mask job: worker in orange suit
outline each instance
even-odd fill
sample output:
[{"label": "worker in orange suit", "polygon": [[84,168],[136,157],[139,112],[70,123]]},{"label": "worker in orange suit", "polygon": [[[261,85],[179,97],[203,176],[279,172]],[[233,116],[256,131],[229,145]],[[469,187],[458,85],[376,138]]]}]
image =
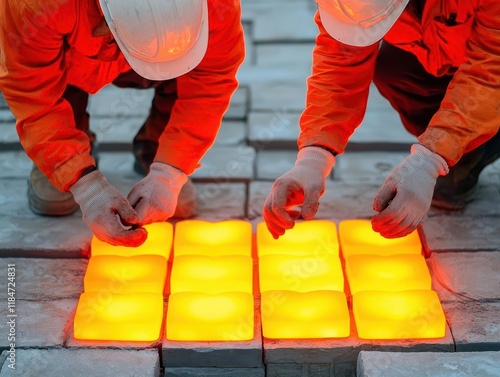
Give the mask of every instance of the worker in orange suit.
[{"label": "worker in orange suit", "polygon": [[276,180],[265,202],[263,213],[268,228],[276,239],[294,226],[294,221],[300,216],[307,220],[315,216],[320,198],[325,190],[325,180],[335,163],[335,157],[343,152],[350,137],[361,122],[366,110],[369,88],[372,81],[399,114],[406,129],[418,138],[410,153],[388,176],[374,199],[373,209],[379,213],[372,217],[372,228],[387,238],[403,237],[413,231],[423,220],[431,205],[452,210],[460,210],[472,199],[481,170],[500,156],[500,126],[500,2],[496,0],[316,0],[318,8],[315,18],[319,31],[313,53],[313,69],[308,81],[306,107],[300,119],[299,150],[295,167]]},{"label": "worker in orange suit", "polygon": [[[38,1],[0,0],[0,89],[17,120],[16,126],[22,146],[35,165],[30,175],[28,195],[32,211],[45,215],[68,215],[80,207],[84,220],[98,238],[115,245],[138,246],[146,240],[148,234],[142,225],[168,219],[178,210],[190,211],[194,207],[195,191],[188,189],[183,202],[177,198],[202,157],[213,143],[232,95],[237,87],[236,73],[244,58],[244,42],[241,21],[241,7],[238,0],[56,0]],[[106,179],[98,169],[92,151],[94,136],[89,129],[89,118],[86,111],[88,96],[111,82],[120,87],[154,88],[155,93],[149,116],[134,139],[135,168],[145,174],[125,198]]]}]

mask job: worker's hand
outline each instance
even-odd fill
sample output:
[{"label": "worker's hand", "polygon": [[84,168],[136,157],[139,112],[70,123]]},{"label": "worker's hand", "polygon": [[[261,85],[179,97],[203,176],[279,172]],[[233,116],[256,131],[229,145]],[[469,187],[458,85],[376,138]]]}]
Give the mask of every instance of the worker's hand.
[{"label": "worker's hand", "polygon": [[[325,193],[325,181],[335,162],[335,158],[333,154],[323,148],[310,146],[303,148],[299,151],[295,165],[292,169],[277,179],[273,185],[264,205],[263,212],[263,216],[268,229],[275,239],[284,234],[285,230],[293,228],[296,219],[300,216],[306,220],[312,219],[315,215],[317,211],[320,197]],[[295,211],[291,209],[297,206],[301,206],[301,211]]]},{"label": "worker's hand", "polygon": [[128,195],[128,199],[133,208],[138,212],[140,225],[164,221],[173,216],[175,211],[180,191],[182,187],[187,181],[187,175],[181,171],[167,164],[159,162],[154,162],[151,165],[148,175],[136,184]]},{"label": "worker's hand", "polygon": [[439,155],[419,144],[414,144],[411,149],[411,154],[397,166],[393,170],[386,179],[376,195],[372,208],[379,213],[372,218],[372,229],[387,238],[397,238],[410,234],[423,220],[430,207],[434,188],[438,176],[446,175],[449,169],[445,160]]},{"label": "worker's hand", "polygon": [[113,245],[119,245],[133,247],[140,246],[147,238],[147,230],[137,227],[139,219],[137,214],[128,201],[122,196],[118,190],[109,183],[101,172],[97,170],[82,177],[74,184],[69,188],[75,200],[80,206],[83,216],[83,220],[91,229],[96,237]]}]

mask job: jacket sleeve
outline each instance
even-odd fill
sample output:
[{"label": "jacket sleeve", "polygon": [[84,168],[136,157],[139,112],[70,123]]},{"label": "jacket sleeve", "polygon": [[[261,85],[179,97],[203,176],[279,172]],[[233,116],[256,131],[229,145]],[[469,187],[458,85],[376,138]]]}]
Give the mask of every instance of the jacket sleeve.
[{"label": "jacket sleeve", "polygon": [[366,47],[354,47],[342,44],[331,37],[323,27],[318,13],[316,13],[315,20],[319,29],[319,33],[313,53],[313,61],[312,74],[307,81],[306,107],[300,119],[300,134],[298,140],[299,149],[308,146],[319,146],[327,149],[336,155],[343,152],[350,136],[361,123],[366,110],[369,89],[374,73],[376,57],[378,52],[378,44]]},{"label": "jacket sleeve", "polygon": [[499,132],[500,118],[500,7],[499,0],[485,0],[479,2],[476,12],[471,36],[467,44],[467,61],[458,68],[448,88],[439,110],[432,119],[427,129],[419,138],[419,142],[440,155],[452,166],[458,162],[462,155],[478,147]]},{"label": "jacket sleeve", "polygon": [[[75,127],[73,113],[70,104],[62,98],[66,85],[66,78],[64,68],[63,30],[59,29],[62,24],[62,18],[71,19],[72,1],[66,4],[50,1],[37,3],[14,0],[5,0],[0,3],[2,15],[0,19],[0,49],[3,57],[2,68],[0,72],[0,89],[16,119],[16,126],[20,141],[27,154],[48,178],[56,188],[65,191],[79,178],[83,170],[95,164],[91,156],[88,137]],[[54,3],[58,6],[46,6]]]},{"label": "jacket sleeve", "polygon": [[167,163],[181,170],[189,175],[197,168],[200,160],[213,143],[220,127],[223,115],[227,110],[231,97],[238,85],[236,75],[245,55],[243,31],[241,23],[241,9],[239,0],[221,0],[209,1],[209,39],[207,52],[200,64],[194,69],[186,74],[177,78],[177,92],[178,98],[173,108],[170,120],[159,141],[159,146],[155,161]]}]

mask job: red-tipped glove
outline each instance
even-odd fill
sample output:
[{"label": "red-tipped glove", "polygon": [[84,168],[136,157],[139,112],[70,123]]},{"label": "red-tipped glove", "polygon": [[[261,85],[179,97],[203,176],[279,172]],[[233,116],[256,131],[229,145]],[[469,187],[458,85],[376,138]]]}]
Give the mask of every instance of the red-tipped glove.
[{"label": "red-tipped glove", "polygon": [[[332,153],[322,148],[309,146],[311,147],[305,147],[299,151],[295,165],[292,169],[277,179],[273,185],[264,205],[263,212],[263,216],[268,229],[275,239],[284,234],[287,229],[293,228],[295,221],[300,215],[306,220],[312,219],[315,215],[318,209],[319,201],[320,197],[324,194],[326,186],[326,178],[329,174],[335,162],[335,158]],[[294,206],[301,206],[301,212],[291,210]]]},{"label": "red-tipped glove", "polygon": [[151,163],[149,174],[136,184],[129,193],[128,198],[129,202],[137,212],[139,217],[139,221],[141,225],[164,221],[173,216],[175,211],[180,191],[182,187],[187,181],[187,175],[178,169],[164,163],[158,162]]},{"label": "red-tipped glove", "polygon": [[100,171],[96,170],[82,177],[74,184],[69,188],[75,200],[80,206],[83,216],[83,220],[90,228],[96,237],[113,245],[119,245],[133,247],[140,246],[147,238],[147,231],[142,228],[133,227],[139,223],[138,215],[127,200],[123,197],[117,189],[111,185]]},{"label": "red-tipped glove", "polygon": [[372,208],[379,213],[372,218],[372,229],[387,238],[397,238],[410,234],[422,222],[430,207],[436,181],[439,176],[446,175],[449,171],[446,161],[439,155],[419,144],[414,144],[411,149],[411,154],[397,166],[393,170],[386,179],[376,195]]}]

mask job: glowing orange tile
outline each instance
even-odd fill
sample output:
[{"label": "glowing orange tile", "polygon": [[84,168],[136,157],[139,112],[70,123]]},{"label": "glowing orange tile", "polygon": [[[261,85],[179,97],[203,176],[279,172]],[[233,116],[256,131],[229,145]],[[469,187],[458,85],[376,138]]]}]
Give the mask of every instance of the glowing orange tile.
[{"label": "glowing orange tile", "polygon": [[136,248],[132,247],[116,246],[111,245],[98,239],[94,236],[91,241],[91,256],[104,255],[133,256],[136,255],[159,255],[164,257],[168,260],[172,246],[173,230],[172,224],[164,222],[145,225],[144,227],[148,232],[148,237],[144,244]]},{"label": "glowing orange tile", "polygon": [[145,255],[129,257],[115,256],[114,255],[108,256],[103,255],[90,258],[86,273],[84,279],[84,292],[108,292],[112,294],[123,293],[145,292],[156,293],[163,293],[167,272],[167,261],[164,257],[156,255]]},{"label": "glowing orange tile", "polygon": [[209,294],[184,292],[170,295],[166,319],[166,338],[170,340],[185,341],[224,341],[251,340],[254,336],[254,298],[250,293],[234,292],[219,294]]},{"label": "glowing orange tile", "polygon": [[201,220],[186,220],[176,224],[175,232],[174,249],[175,256],[188,255],[198,255],[215,256],[234,255],[251,256],[252,230],[251,223],[240,220],[228,220],[214,223]]},{"label": "glowing orange tile", "polygon": [[163,295],[159,293],[105,294],[101,292],[91,292],[81,294],[74,320],[74,339],[87,340],[130,341],[155,341],[159,339],[163,316]]},{"label": "glowing orange tile", "polygon": [[346,220],[339,223],[339,239],[344,259],[351,255],[362,254],[385,255],[408,254],[422,254],[422,245],[417,231],[415,231],[408,236],[394,239],[387,239],[372,230],[372,226],[370,220]]},{"label": "glowing orange tile", "polygon": [[300,292],[306,292],[322,290],[330,290],[343,292],[344,288],[344,278],[340,258],[336,256],[324,256],[320,257],[306,256],[270,255],[264,255],[259,258],[259,273],[260,291],[263,292],[275,290],[286,290]]},{"label": "glowing orange tile", "polygon": [[264,337],[276,339],[341,338],[348,337],[350,333],[350,320],[346,297],[343,292],[327,291],[319,291],[303,293],[288,291],[270,291],[262,293],[261,299],[261,309],[263,333]]},{"label": "glowing orange tile", "polygon": [[369,291],[356,293],[353,297],[353,312],[359,337],[363,339],[406,339],[441,338],[445,337],[446,323],[445,316],[436,292],[427,290],[395,292]]},{"label": "glowing orange tile", "polygon": [[337,235],[336,224],[332,222],[324,220],[310,220],[296,223],[293,229],[287,230],[286,233],[277,240],[273,239],[264,222],[258,224],[257,229],[257,239],[258,255],[261,256],[273,254],[300,255],[312,255],[318,257],[326,255],[338,256],[339,251],[339,247]]},{"label": "glowing orange tile", "polygon": [[187,256],[176,256],[173,263],[171,275],[171,293],[186,292],[213,293],[236,292],[253,293],[253,259],[249,256],[240,256],[242,255],[215,257],[185,255]]},{"label": "glowing orange tile", "polygon": [[423,255],[404,255],[402,254],[389,256],[367,255],[358,254],[350,256],[346,259],[346,273],[352,295],[361,291],[392,291],[415,290],[431,290],[431,277]]}]

